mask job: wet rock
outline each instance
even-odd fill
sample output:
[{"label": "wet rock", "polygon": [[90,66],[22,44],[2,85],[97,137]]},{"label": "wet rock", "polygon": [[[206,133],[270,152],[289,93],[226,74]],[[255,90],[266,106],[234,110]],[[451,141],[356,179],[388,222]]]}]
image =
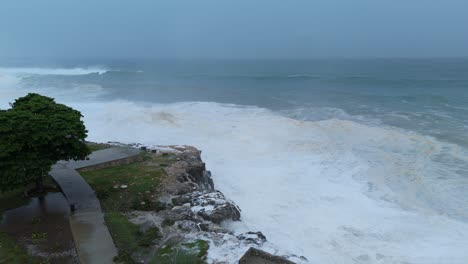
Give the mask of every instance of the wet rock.
[{"label": "wet rock", "polygon": [[198,224],[198,225],[201,231],[216,233],[231,233],[231,232],[223,228],[219,225],[212,222],[206,221],[204,221]]},{"label": "wet rock", "polygon": [[176,222],[177,227],[183,230],[184,231],[189,232],[196,231],[200,231],[201,229],[201,228],[196,222],[188,220],[181,220]]},{"label": "wet rock", "polygon": [[168,208],[171,207],[172,203],[172,199],[171,198],[167,196],[162,196],[164,197],[160,197],[156,199],[156,201],[162,204],[165,204]]},{"label": "wet rock", "polygon": [[204,191],[202,192],[194,192],[192,198],[192,211],[193,211],[204,219],[218,224],[225,220],[229,220],[236,221],[240,220],[240,211],[238,207],[232,202],[227,200],[221,192],[217,191]]},{"label": "wet rock", "polygon": [[262,245],[265,241],[266,243],[266,237],[260,232],[249,232],[238,235],[237,237],[239,240],[243,240],[249,243],[253,243],[257,245]]},{"label": "wet rock", "polygon": [[284,258],[279,256],[276,256],[258,249],[254,248],[251,247],[244,255],[239,261],[239,264],[295,264],[295,263]]},{"label": "wet rock", "polygon": [[175,190],[175,194],[180,195],[186,194],[192,191],[193,190],[192,186],[188,183],[181,185],[179,185]]},{"label": "wet rock", "polygon": [[158,212],[159,215],[165,219],[171,220],[174,221],[186,220],[190,220],[194,218],[194,213],[189,206],[176,206],[169,210],[165,210]]},{"label": "wet rock", "polygon": [[203,178],[202,179],[201,184],[207,189],[214,190],[214,182],[211,176],[211,172],[209,171],[205,171],[204,174],[205,174]]},{"label": "wet rock", "polygon": [[190,193],[179,196],[172,197],[172,203],[175,205],[183,205],[190,204],[192,211],[205,220],[214,222],[214,223],[218,224],[225,220],[229,220],[236,221],[240,219],[240,209],[231,201],[227,200],[221,192],[215,191],[204,190],[202,191],[194,191]]},{"label": "wet rock", "polygon": [[130,221],[135,224],[139,226],[140,231],[145,232],[149,229],[152,228],[160,228],[160,223],[164,220],[158,214],[154,212],[140,211],[134,211],[136,212],[129,213],[128,216]]},{"label": "wet rock", "polygon": [[166,245],[170,245],[180,243],[182,241],[184,241],[185,237],[183,235],[179,234],[171,234],[170,236],[166,237],[165,242]]},{"label": "wet rock", "polygon": [[200,223],[199,226],[201,230],[206,232],[210,232],[211,230],[212,224],[211,226],[209,222],[203,222],[205,223]]},{"label": "wet rock", "polygon": [[162,152],[161,156],[168,153],[174,153],[176,157],[175,161],[168,165],[164,169],[168,176],[164,183],[162,184],[163,188],[163,193],[180,195],[187,194],[194,190],[212,190],[214,187],[210,172],[206,171],[206,167],[200,156],[201,151],[195,148],[186,146],[182,147],[176,147],[172,146],[167,152]]},{"label": "wet rock", "polygon": [[179,196],[172,198],[172,203],[177,206],[184,205],[182,204],[190,203],[191,201],[191,197],[189,196]]},{"label": "wet rock", "polygon": [[228,203],[224,205],[218,206],[212,209],[204,210],[206,209],[202,209],[196,213],[206,220],[211,221],[218,224],[222,222],[222,221],[229,220],[238,221],[240,218],[240,213],[238,209],[235,205]]}]

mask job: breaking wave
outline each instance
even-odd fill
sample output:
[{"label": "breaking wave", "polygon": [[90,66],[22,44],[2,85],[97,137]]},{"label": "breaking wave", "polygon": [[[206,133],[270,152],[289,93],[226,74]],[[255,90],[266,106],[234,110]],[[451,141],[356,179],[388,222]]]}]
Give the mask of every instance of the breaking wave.
[{"label": "breaking wave", "polygon": [[84,75],[96,73],[101,75],[109,70],[103,68],[97,67],[91,67],[89,68],[0,68],[0,75],[5,74],[11,74],[17,76],[41,75]]},{"label": "breaking wave", "polygon": [[464,263],[468,256],[465,249],[468,244],[467,205],[468,180],[462,173],[468,171],[466,150],[418,134],[381,126],[370,126],[347,120],[333,119],[314,121],[298,121],[261,108],[211,103],[181,103],[144,106],[125,101],[75,105],[83,111],[91,140],[102,141],[140,142],[146,144],[186,144],[196,146],[203,150],[203,157],[213,174],[216,186],[243,209],[243,223],[232,224],[235,231],[262,230],[269,240],[284,252],[304,255],[312,263]]},{"label": "breaking wave", "polygon": [[61,69],[33,68],[0,68],[0,109],[9,107],[7,104],[17,98],[33,92],[56,98],[68,103],[69,102],[87,100],[93,99],[105,92],[101,86],[92,84],[66,84],[67,88],[50,85],[44,87],[41,85],[35,85],[34,81],[25,83],[28,78],[35,76],[57,75],[64,76],[73,76],[93,74],[102,74],[108,71],[102,68],[75,68],[69,69],[65,68]]},{"label": "breaking wave", "polygon": [[[303,255],[312,263],[465,263],[468,258],[468,195],[468,154],[465,148],[416,133],[389,127],[377,122],[366,122],[358,118],[350,120],[349,115],[339,108],[303,108],[288,112],[277,113],[264,108],[207,102],[197,102],[166,104],[143,104],[127,101],[98,101],[99,87],[80,86],[75,89],[41,88],[33,91],[56,97],[58,102],[66,103],[82,111],[89,134],[89,140],[102,141],[138,142],[145,144],[188,144],[200,148],[208,169],[212,171],[216,187],[242,208],[242,222],[229,224],[236,233],[250,230],[263,232],[279,253]],[[25,92],[15,74],[28,71],[0,71],[0,107],[7,107],[7,103]],[[214,248],[210,252],[210,259],[223,258],[223,252]],[[69,71],[61,70],[56,72],[68,73],[86,72],[74,69]],[[229,262],[234,264],[237,257],[231,251]]]}]

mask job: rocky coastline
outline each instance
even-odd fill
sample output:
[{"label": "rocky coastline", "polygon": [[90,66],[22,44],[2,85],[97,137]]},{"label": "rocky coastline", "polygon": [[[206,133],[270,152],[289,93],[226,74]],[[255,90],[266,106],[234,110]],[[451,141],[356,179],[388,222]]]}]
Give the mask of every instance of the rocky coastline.
[{"label": "rocky coastline", "polygon": [[[156,164],[163,167],[167,175],[158,188],[157,202],[161,204],[161,210],[153,211],[133,211],[127,214],[131,222],[139,226],[142,231],[157,227],[161,236],[156,242],[154,253],[164,251],[172,252],[176,250],[181,252],[195,250],[200,251],[200,259],[208,263],[224,264],[237,262],[242,257],[245,263],[260,263],[248,261],[249,256],[242,256],[252,248],[269,248],[270,253],[277,253],[269,244],[266,237],[260,231],[255,230],[239,234],[235,234],[224,226],[226,222],[241,221],[241,209],[232,201],[225,197],[223,193],[216,189],[210,171],[206,170],[205,164],[201,158],[201,151],[191,146],[147,146],[139,144],[130,144],[134,148],[138,148],[151,154],[164,156],[173,155],[173,161],[169,164]],[[284,263],[305,262],[306,258],[293,255],[275,256],[265,253],[267,261],[262,263]],[[199,245],[200,240],[208,243]],[[112,142],[113,145],[119,145],[119,143]],[[204,250],[205,246],[210,251]]]}]

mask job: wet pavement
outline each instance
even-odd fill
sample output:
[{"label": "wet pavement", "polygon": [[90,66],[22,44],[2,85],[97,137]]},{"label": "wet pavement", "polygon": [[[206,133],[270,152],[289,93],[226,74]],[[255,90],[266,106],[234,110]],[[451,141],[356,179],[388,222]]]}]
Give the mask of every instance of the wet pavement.
[{"label": "wet pavement", "polygon": [[67,199],[69,204],[75,206],[76,211],[85,210],[92,210],[101,211],[100,204],[94,192],[87,182],[82,178],[80,174],[66,164],[55,164],[50,173],[51,175],[62,190]]},{"label": "wet pavement", "polygon": [[0,224],[0,230],[15,238],[20,244],[26,248],[31,255],[39,256],[47,259],[49,263],[53,264],[57,263],[79,263],[69,222],[69,218],[70,212],[68,203],[62,193],[58,192],[49,192],[43,198],[35,197],[31,197],[28,204],[17,208],[5,211]]}]

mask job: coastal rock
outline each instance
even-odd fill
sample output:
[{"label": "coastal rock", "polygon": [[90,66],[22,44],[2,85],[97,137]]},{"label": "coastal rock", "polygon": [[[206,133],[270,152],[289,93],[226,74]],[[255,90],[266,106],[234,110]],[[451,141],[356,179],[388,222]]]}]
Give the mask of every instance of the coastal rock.
[{"label": "coastal rock", "polygon": [[198,216],[199,215],[206,220],[208,220],[218,224],[226,220],[231,220],[236,221],[240,220],[240,214],[238,208],[234,205],[227,203],[227,204],[220,206],[217,207],[211,210],[209,209],[207,210],[203,209],[198,212]]},{"label": "coastal rock", "polygon": [[[207,255],[206,263],[235,263],[231,260],[238,259],[251,247],[260,247],[271,252],[277,252],[267,241],[266,237],[260,232],[248,232],[236,235],[221,224],[225,221],[240,221],[241,211],[235,203],[227,199],[222,192],[215,190],[211,174],[206,168],[200,157],[200,151],[195,148],[187,146],[146,146],[146,150],[154,156],[150,164],[162,168],[165,172],[165,176],[158,185],[157,196],[153,199],[163,205],[163,209],[150,212],[135,212],[130,215],[132,222],[144,229],[156,227],[160,230],[161,238],[155,242],[155,249],[164,249],[168,246],[181,249],[189,245],[202,241],[209,244],[210,252],[215,252],[211,255]],[[286,262],[258,262],[261,263],[292,263],[285,259],[271,255],[271,259],[282,260]],[[289,259],[302,263],[303,259],[288,256]],[[144,145],[137,144],[133,146],[139,148]]]},{"label": "coastal rock", "polygon": [[224,233],[232,233],[226,229],[222,228],[220,225],[213,222],[208,221],[204,221],[198,225],[202,231],[208,232],[221,234]]},{"label": "coastal rock", "polygon": [[201,231],[201,227],[196,222],[188,220],[181,220],[176,222],[177,227],[184,231],[189,232]]},{"label": "coastal rock", "polygon": [[[189,194],[194,190],[213,190],[214,188],[213,180],[211,178],[211,173],[207,171],[204,163],[201,158],[201,151],[193,147],[187,146],[167,146],[165,147],[147,147],[151,150],[157,149],[158,151],[156,155],[174,155],[172,162],[169,164],[159,164],[164,167],[164,169],[167,175],[167,177],[161,185],[162,186],[161,191],[163,195],[178,195]],[[180,202],[176,204],[184,204]]]},{"label": "coastal rock", "polygon": [[254,248],[251,247],[244,255],[239,261],[239,264],[259,264],[257,263],[266,264],[295,264],[295,263],[284,258],[279,256],[276,256],[258,249]]},{"label": "coastal rock", "polygon": [[165,210],[158,212],[161,217],[168,220],[175,221],[186,220],[190,220],[194,218],[194,213],[189,206],[176,206],[169,210]]},{"label": "coastal rock", "polygon": [[265,242],[267,241],[265,236],[260,232],[248,232],[239,235],[236,237],[240,240],[243,240],[249,242],[249,243],[253,243],[257,245],[261,245]]},{"label": "coastal rock", "polygon": [[225,220],[229,220],[236,221],[240,220],[240,209],[232,202],[227,200],[221,192],[217,191],[200,191],[198,192],[193,192],[191,201],[192,207],[192,211],[206,220],[211,221],[218,224]]},{"label": "coastal rock", "polygon": [[177,206],[180,206],[184,204],[192,202],[191,201],[191,197],[188,195],[184,196],[177,196],[171,199],[172,203],[173,204]]},{"label": "coastal rock", "polygon": [[195,190],[190,193],[178,196],[174,196],[171,200],[173,205],[180,206],[189,204],[193,212],[205,220],[213,222],[217,224],[221,223],[222,221],[229,220],[236,221],[240,220],[240,210],[233,202],[226,199],[224,195],[220,192],[215,190]]}]

